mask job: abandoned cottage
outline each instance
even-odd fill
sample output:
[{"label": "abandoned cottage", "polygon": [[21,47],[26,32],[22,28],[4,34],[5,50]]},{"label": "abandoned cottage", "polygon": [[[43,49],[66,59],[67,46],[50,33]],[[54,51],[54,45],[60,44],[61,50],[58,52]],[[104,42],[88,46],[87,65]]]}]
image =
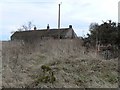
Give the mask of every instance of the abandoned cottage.
[{"label": "abandoned cottage", "polygon": [[42,30],[38,29],[38,31],[35,26],[34,30],[24,31],[17,31],[11,36],[11,40],[18,40],[31,41],[35,41],[41,39],[47,39],[51,38],[56,39],[61,38],[59,39],[73,38],[77,38],[77,36],[72,27],[72,25],[69,25],[69,28],[65,28],[55,29],[50,29],[48,25],[47,28],[48,29],[40,29]]}]

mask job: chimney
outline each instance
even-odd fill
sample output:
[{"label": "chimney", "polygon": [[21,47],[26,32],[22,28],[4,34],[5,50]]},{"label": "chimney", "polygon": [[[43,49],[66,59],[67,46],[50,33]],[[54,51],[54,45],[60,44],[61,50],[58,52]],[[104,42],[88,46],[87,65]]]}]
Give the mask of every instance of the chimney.
[{"label": "chimney", "polygon": [[48,31],[50,28],[48,23],[47,28]]},{"label": "chimney", "polygon": [[34,30],[37,30],[36,26],[34,26]]},{"label": "chimney", "polygon": [[69,25],[69,28],[72,28],[72,25]]},{"label": "chimney", "polygon": [[59,4],[58,16],[58,29],[60,29],[60,5],[62,4]]},{"label": "chimney", "polygon": [[113,21],[109,20],[108,19],[109,23],[110,23]]}]

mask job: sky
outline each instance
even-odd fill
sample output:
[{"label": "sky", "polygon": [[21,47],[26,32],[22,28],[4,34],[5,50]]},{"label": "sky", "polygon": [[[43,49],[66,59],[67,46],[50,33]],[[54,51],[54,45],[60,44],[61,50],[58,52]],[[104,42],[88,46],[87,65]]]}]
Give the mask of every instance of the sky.
[{"label": "sky", "polygon": [[10,40],[10,36],[12,35],[12,32],[14,32],[23,25],[27,25],[30,20],[34,26],[35,24],[38,30],[39,29],[46,29],[48,23],[50,26],[50,28],[57,28],[58,26],[58,4],[61,3],[61,28],[68,28],[71,24],[75,32],[78,36],[85,36],[88,32],[89,34],[89,26],[90,24],[95,22],[99,24],[101,24],[103,19],[103,21],[111,20],[117,22],[118,22],[118,4],[119,0],[0,0],[0,40]]}]

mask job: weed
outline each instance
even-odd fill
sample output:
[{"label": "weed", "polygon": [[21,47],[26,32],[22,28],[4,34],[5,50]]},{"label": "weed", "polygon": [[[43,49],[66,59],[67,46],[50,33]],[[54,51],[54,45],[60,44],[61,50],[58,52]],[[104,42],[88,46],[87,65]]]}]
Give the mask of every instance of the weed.
[{"label": "weed", "polygon": [[57,80],[56,79],[52,70],[49,66],[45,65],[42,65],[41,68],[43,72],[43,75],[38,77],[38,79],[36,80],[36,84],[37,86],[40,82],[47,83],[55,83],[53,82]]},{"label": "weed", "polygon": [[52,69],[50,67],[46,65],[42,65],[41,68],[43,71],[43,72],[50,71]]}]

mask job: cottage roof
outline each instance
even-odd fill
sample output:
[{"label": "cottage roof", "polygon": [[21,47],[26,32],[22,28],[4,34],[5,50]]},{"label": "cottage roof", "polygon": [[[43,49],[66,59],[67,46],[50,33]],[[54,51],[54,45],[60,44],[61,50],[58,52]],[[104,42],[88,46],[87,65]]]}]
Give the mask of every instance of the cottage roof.
[{"label": "cottage roof", "polygon": [[50,30],[46,29],[36,30],[22,31],[17,31],[12,35],[15,35],[20,36],[18,35],[22,36],[20,35],[25,36],[23,35],[27,36],[26,35],[28,36],[31,35],[29,36],[33,35],[38,36],[36,35],[43,36],[47,36],[45,37],[50,36],[54,36],[58,35],[58,34],[63,36],[66,35],[66,34],[69,30],[69,28],[65,28],[61,29],[57,30],[59,29],[48,29]]},{"label": "cottage roof", "polygon": [[17,31],[11,36],[11,40],[16,39],[31,39],[43,37],[51,37],[58,38],[59,36],[63,38],[65,38],[65,36],[66,36],[68,32],[72,30],[73,34],[74,32],[74,35],[76,35],[73,29],[72,28],[72,26],[68,28],[53,29],[48,29],[50,28],[44,29],[33,30],[23,31]]}]

